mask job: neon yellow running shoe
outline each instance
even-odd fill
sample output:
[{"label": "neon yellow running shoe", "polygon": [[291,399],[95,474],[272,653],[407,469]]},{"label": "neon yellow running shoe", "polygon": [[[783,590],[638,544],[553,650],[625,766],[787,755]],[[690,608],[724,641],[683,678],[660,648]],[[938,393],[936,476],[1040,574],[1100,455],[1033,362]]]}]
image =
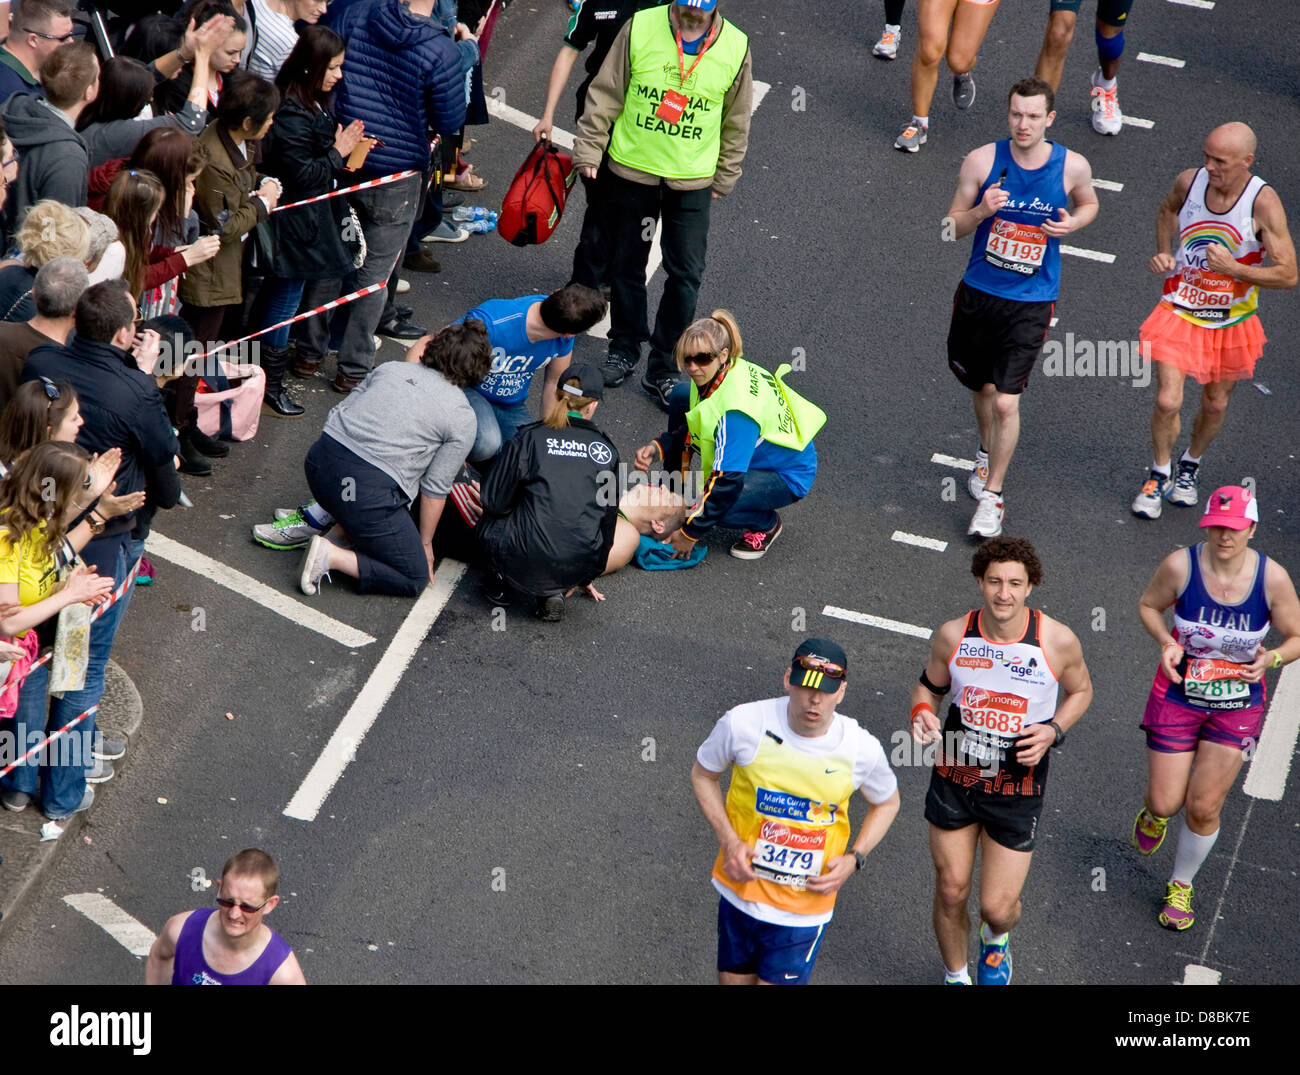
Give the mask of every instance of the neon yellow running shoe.
[{"label": "neon yellow running shoe", "polygon": [[1165,838],[1169,819],[1155,816],[1144,806],[1135,819],[1132,835],[1132,843],[1141,854],[1150,855],[1160,848]]},{"label": "neon yellow running shoe", "polygon": [[1188,930],[1196,919],[1190,903],[1193,892],[1193,885],[1171,880],[1167,885],[1167,889],[1164,906],[1158,916],[1158,921],[1161,926],[1179,931]]}]

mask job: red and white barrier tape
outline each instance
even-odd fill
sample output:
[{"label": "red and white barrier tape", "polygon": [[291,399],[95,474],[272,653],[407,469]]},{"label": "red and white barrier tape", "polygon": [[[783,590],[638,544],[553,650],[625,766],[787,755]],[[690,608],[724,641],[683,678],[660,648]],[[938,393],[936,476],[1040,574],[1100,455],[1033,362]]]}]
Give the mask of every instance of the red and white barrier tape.
[{"label": "red and white barrier tape", "polygon": [[329,192],[321,195],[278,206],[270,211],[273,213],[278,213],[289,209],[314,203],[359,191],[389,184],[421,174],[417,170],[410,169]]},{"label": "red and white barrier tape", "polygon": [[66,735],[78,724],[97,712],[99,707],[97,703],[65,725],[40,743],[30,749],[11,764],[0,770],[0,777],[4,776],[52,743]]},{"label": "red and white barrier tape", "polygon": [[268,327],[238,339],[226,342],[207,351],[202,357],[206,358],[239,345],[262,335],[267,334],[294,323],[320,314],[388,288],[388,281],[386,280],[364,288]]}]

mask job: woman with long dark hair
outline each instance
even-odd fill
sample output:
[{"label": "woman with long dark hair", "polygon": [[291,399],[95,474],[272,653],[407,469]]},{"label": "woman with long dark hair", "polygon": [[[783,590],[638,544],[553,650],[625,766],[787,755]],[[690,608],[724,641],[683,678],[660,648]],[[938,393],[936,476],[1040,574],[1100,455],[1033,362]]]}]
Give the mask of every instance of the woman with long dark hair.
[{"label": "woman with long dark hair", "polygon": [[196,76],[190,92],[177,111],[141,119],[141,114],[153,99],[156,83],[154,72],[137,60],[120,56],[105,61],[101,67],[97,98],[79,115],[76,127],[86,145],[92,168],[109,160],[130,155],[148,131],[163,127],[179,129],[194,135],[201,134],[207,119],[206,85],[211,52],[202,47],[196,54],[194,69]]},{"label": "woman with long dark hair", "polygon": [[[197,88],[206,112],[206,123],[216,118],[217,106],[225,80],[239,65],[247,40],[248,23],[230,5],[219,0],[199,0],[181,12],[180,19],[190,22],[201,31],[216,19],[224,19],[227,30],[224,35],[202,34],[187,34],[195,49],[192,60],[187,60],[182,52],[179,57],[182,63],[179,72],[167,80],[158,84],[153,97],[154,109],[159,114],[177,112]],[[205,71],[200,70],[198,44],[201,40],[211,47]],[[208,41],[211,36],[220,36],[220,42]]]},{"label": "woman with long dark hair", "polygon": [[[329,109],[333,90],[341,78],[345,47],[337,34],[322,25],[306,26],[275,81],[283,98],[264,155],[264,168],[283,182],[285,202],[299,201],[331,191],[342,173],[347,158],[362,138],[363,124],[358,120],[341,130]],[[294,315],[305,302],[309,309],[338,297],[341,280],[353,267],[352,256],[342,238],[340,212],[347,212],[343,199],[333,199],[278,214],[272,220],[276,239],[273,275],[264,288],[259,327],[269,327]],[[266,373],[266,405],[281,416],[297,416],[304,412],[282,389],[290,330],[287,326],[264,338],[262,367]],[[299,324],[300,359],[318,363],[328,344],[326,318],[314,318]]]}]

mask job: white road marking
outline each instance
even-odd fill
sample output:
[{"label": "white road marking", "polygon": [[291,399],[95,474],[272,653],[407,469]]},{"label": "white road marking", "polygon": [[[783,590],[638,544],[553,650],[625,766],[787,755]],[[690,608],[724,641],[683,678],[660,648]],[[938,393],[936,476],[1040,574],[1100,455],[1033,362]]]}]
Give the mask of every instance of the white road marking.
[{"label": "white road marking", "polygon": [[1061,244],[1059,249],[1061,254],[1098,261],[1108,264],[1112,263],[1117,259],[1115,255],[1103,252]]},{"label": "white road marking", "polygon": [[283,813],[287,816],[305,821],[312,821],[353,757],[356,749],[376,720],[439,614],[445,606],[465,570],[465,564],[445,558],[440,562],[433,586],[425,590],[417,600],[354,701]]},{"label": "white road marking", "polygon": [[952,467],[958,469],[969,470],[973,471],[975,468],[975,461],[954,457],[940,453],[934,453],[931,458],[931,462],[941,465]]},{"label": "white road marking", "polygon": [[1143,52],[1139,52],[1135,58],[1139,61],[1146,62],[1178,69],[1185,67],[1185,62],[1184,60]]},{"label": "white road marking", "polygon": [[1251,797],[1281,802],[1300,731],[1300,672],[1296,663],[1283,668],[1270,703],[1262,734],[1253,754],[1243,790]]},{"label": "white road marking", "polygon": [[1154,121],[1140,118],[1126,114],[1122,118],[1122,123],[1143,129],[1151,129],[1155,126]]},{"label": "white road marking", "polygon": [[289,620],[349,648],[357,648],[376,642],[374,637],[315,610],[273,588],[218,561],[169,538],[154,529],[146,541],[146,550],[151,556],[183,567],[243,596]]},{"label": "white road marking", "polygon": [[[531,133],[539,121],[539,118],[527,114],[506,104],[494,96],[487,96],[487,107],[489,114]],[[554,144],[572,150],[574,140],[573,134],[557,126],[553,126],[551,138]]]},{"label": "white road marking", "polygon": [[99,926],[136,957],[146,957],[156,937],[152,931],[100,893],[67,894],[62,900]]},{"label": "white road marking", "polygon": [[1123,192],[1124,183],[1094,178],[1091,181],[1093,187],[1112,192]]},{"label": "white road marking", "polygon": [[949,543],[945,541],[912,534],[895,530],[891,536],[891,540],[901,543],[941,552],[945,551]]},{"label": "white road marking", "polygon": [[771,84],[758,80],[753,80],[753,91],[751,115],[755,112],[760,105],[771,88]]},{"label": "white road marking", "polygon": [[1058,317],[1052,317],[1049,323],[1049,327],[1056,327],[1057,323],[1058,323],[1059,319]]},{"label": "white road marking", "polygon": [[912,624],[827,605],[821,612],[825,616],[862,624],[926,640],[930,639],[933,631]]},{"label": "white road marking", "polygon": [[1212,10],[1215,6],[1214,0],[1169,0],[1169,2],[1186,6],[1207,10]]},{"label": "white road marking", "polygon": [[1222,976],[1220,972],[1204,966],[1194,964],[1190,964],[1185,967],[1183,985],[1206,985],[1211,986],[1218,985]]}]

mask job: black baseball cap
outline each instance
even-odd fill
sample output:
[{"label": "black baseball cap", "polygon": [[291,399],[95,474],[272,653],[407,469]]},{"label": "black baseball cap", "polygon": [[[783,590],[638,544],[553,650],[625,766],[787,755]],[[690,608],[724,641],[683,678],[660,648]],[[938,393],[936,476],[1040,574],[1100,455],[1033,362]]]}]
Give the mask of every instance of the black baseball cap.
[{"label": "black baseball cap", "polygon": [[[561,376],[562,388],[565,393],[577,397],[584,397],[597,400],[603,400],[605,381],[600,371],[591,365],[580,363],[570,365]],[[572,385],[568,382],[577,379],[579,385]]]},{"label": "black baseball cap", "polygon": [[810,687],[829,693],[835,693],[847,678],[847,656],[842,648],[828,639],[811,638],[804,641],[796,650],[792,660],[790,681],[792,685]]}]

